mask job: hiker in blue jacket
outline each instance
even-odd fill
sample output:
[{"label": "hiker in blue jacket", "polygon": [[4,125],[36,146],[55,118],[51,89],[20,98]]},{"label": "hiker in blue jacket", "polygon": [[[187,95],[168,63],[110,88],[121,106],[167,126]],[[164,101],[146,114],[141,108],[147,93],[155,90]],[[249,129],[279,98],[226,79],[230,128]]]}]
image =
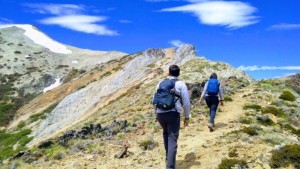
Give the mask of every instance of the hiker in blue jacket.
[{"label": "hiker in blue jacket", "polygon": [[217,75],[216,73],[212,73],[208,81],[205,85],[201,96],[199,102],[201,106],[204,96],[205,98],[206,103],[210,110],[210,118],[209,122],[208,127],[211,132],[214,131],[215,124],[214,120],[216,115],[216,113],[219,103],[219,99],[221,102],[222,107],[224,104],[224,100],[222,92],[222,87],[219,81],[218,80]]},{"label": "hiker in blue jacket", "polygon": [[175,169],[176,158],[177,148],[177,140],[179,136],[180,122],[180,111],[182,106],[184,113],[184,126],[188,126],[189,119],[190,115],[190,102],[188,90],[186,84],[182,81],[177,78],[180,74],[180,68],[176,65],[171,65],[169,68],[169,76],[165,79],[160,82],[157,87],[157,90],[153,97],[152,103],[157,116],[157,120],[160,124],[163,130],[163,138],[166,155],[166,169]]}]

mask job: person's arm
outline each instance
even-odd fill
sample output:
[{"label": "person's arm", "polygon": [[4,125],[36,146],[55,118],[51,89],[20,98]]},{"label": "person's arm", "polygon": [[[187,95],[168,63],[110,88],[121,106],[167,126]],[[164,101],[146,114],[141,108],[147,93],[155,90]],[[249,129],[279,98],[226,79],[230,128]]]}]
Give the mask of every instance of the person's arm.
[{"label": "person's arm", "polygon": [[206,81],[204,88],[200,97],[199,103],[201,103],[206,94],[208,84]]},{"label": "person's arm", "polygon": [[224,103],[223,90],[221,84],[219,86],[219,96],[221,103],[221,105],[224,105]]},{"label": "person's arm", "polygon": [[190,102],[189,93],[187,87],[184,82],[180,81],[179,83],[180,87],[179,89],[180,89],[182,104],[182,105],[184,112],[184,126],[187,126],[188,124],[189,119],[191,115],[190,112],[191,107],[190,106]]}]

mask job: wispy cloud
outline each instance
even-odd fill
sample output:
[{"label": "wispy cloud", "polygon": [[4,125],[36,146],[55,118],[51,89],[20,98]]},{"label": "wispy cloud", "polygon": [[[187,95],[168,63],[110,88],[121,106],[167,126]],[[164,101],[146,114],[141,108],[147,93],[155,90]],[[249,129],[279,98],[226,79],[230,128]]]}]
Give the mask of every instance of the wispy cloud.
[{"label": "wispy cloud", "polygon": [[284,73],[284,74],[277,76],[273,77],[276,78],[282,78],[294,75],[298,74],[296,73]]},{"label": "wispy cloud", "polygon": [[0,18],[0,24],[8,24],[13,23],[13,21],[9,19],[5,18]]},{"label": "wispy cloud", "polygon": [[238,67],[239,70],[247,71],[251,71],[266,70],[300,70],[300,66],[278,66],[280,67],[276,66],[255,66],[257,65],[253,66],[242,66],[244,65]]},{"label": "wispy cloud", "polygon": [[93,34],[100,35],[106,35],[111,36],[118,35],[117,31],[111,30],[98,22],[103,22],[107,20],[107,17],[103,16],[96,16],[84,14],[89,11],[88,8],[83,5],[65,4],[50,4],[40,3],[34,4],[28,3],[23,5],[31,9],[32,12],[42,14],[54,15],[53,17],[49,17],[38,21],[43,24],[50,25],[57,25],[67,29],[70,29],[75,31]]},{"label": "wispy cloud", "polygon": [[168,1],[170,0],[144,0],[147,2],[163,2]]},{"label": "wispy cloud", "polygon": [[168,44],[172,44],[171,45],[178,48],[184,45],[185,44],[187,44],[179,40],[172,40],[168,42],[170,43]]},{"label": "wispy cloud", "polygon": [[62,15],[66,15],[79,14],[85,11],[85,7],[83,5],[65,4],[49,4],[39,3],[35,4],[27,3],[22,5],[31,8],[31,12],[36,13],[45,14]]},{"label": "wispy cloud", "polygon": [[62,27],[77,31],[82,32],[100,35],[118,35],[118,33],[109,29],[102,25],[96,24],[98,22],[102,22],[106,20],[106,17],[97,16],[81,15],[70,15],[66,16],[61,16],[48,18],[40,21],[41,23],[49,25],[58,25]]},{"label": "wispy cloud", "polygon": [[300,24],[293,24],[285,23],[281,23],[279,24],[273,25],[268,28],[268,30],[289,30],[300,29]]},{"label": "wispy cloud", "polygon": [[128,24],[129,23],[133,23],[131,21],[127,20],[119,20],[120,23]]},{"label": "wispy cloud", "polygon": [[246,3],[238,1],[220,1],[195,0],[189,0],[190,4],[182,6],[162,9],[161,12],[184,12],[191,13],[197,17],[198,17],[200,23],[210,25],[214,25],[225,26],[228,28],[239,28],[254,24],[258,22],[258,17],[252,15],[256,12],[256,8]]}]

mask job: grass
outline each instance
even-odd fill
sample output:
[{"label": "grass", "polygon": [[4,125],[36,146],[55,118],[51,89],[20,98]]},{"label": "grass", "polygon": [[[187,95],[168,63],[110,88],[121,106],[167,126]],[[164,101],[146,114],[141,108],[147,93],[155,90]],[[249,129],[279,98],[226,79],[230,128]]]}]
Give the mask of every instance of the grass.
[{"label": "grass", "polygon": [[292,165],[296,168],[299,168],[300,166],[300,145],[299,145],[293,144],[295,145],[289,145],[285,146],[278,150],[272,152],[272,156],[269,165],[273,168],[289,167],[287,166]]},{"label": "grass", "polygon": [[248,168],[247,163],[245,160],[233,159],[223,159],[221,163],[218,168],[219,169],[231,169],[231,168],[236,166],[237,165],[241,166],[243,168],[244,165],[247,169]]},{"label": "grass", "polygon": [[[6,133],[4,132],[0,133],[0,160],[3,160],[15,154],[19,151],[24,150],[26,149],[25,145],[32,140],[32,137],[28,137],[28,136],[31,132],[31,130],[27,129],[26,129],[19,132],[13,133]],[[17,149],[12,148],[17,144],[18,144]]]},{"label": "grass", "polygon": [[278,97],[283,100],[290,101],[294,102],[296,99],[296,98],[290,91],[284,90],[286,91],[283,91],[281,95]]},{"label": "grass", "polygon": [[256,117],[259,122],[260,123],[267,126],[274,125],[275,124],[272,120],[268,115],[263,115],[265,116],[258,116]]},{"label": "grass", "polygon": [[237,149],[235,148],[231,150],[228,155],[230,157],[238,157]]},{"label": "grass", "polygon": [[64,158],[65,154],[66,156],[67,149],[65,147],[58,145],[53,145],[50,149],[46,149],[45,152],[50,159],[60,160],[60,159]]},{"label": "grass", "polygon": [[24,126],[25,128],[26,122],[24,121],[20,121],[18,125],[17,126],[18,129],[22,129]]},{"label": "grass", "polygon": [[286,116],[282,109],[278,109],[278,108],[271,106],[269,106],[264,108],[263,107],[262,112],[263,114],[267,114],[270,113],[278,117],[286,118]]},{"label": "grass", "polygon": [[11,120],[14,113],[12,112],[15,112],[15,106],[13,104],[1,103],[0,104],[0,126],[4,126],[8,124],[10,120]]},{"label": "grass", "polygon": [[139,145],[142,149],[146,150],[150,150],[154,148],[156,144],[152,138],[147,138],[149,139],[146,139],[140,142]]},{"label": "grass", "polygon": [[240,123],[245,124],[249,124],[253,123],[253,120],[251,118],[247,117],[241,117],[239,120]]},{"label": "grass", "polygon": [[229,102],[230,102],[234,100],[229,96],[225,96],[224,99],[224,101]]},{"label": "grass", "polygon": [[244,111],[245,110],[251,109],[257,111],[259,111],[263,108],[261,106],[256,104],[252,104],[246,103],[243,107]]},{"label": "grass", "polygon": [[257,130],[255,128],[251,127],[246,127],[240,130],[245,133],[246,133],[251,136],[258,135]]},{"label": "grass", "polygon": [[288,124],[283,124],[279,123],[279,124],[281,127],[282,128],[290,131],[294,134],[298,136],[300,139],[300,129],[296,129],[290,125]]},{"label": "grass", "polygon": [[44,119],[46,118],[46,114],[50,113],[58,104],[59,103],[57,103],[50,105],[50,106],[40,113],[35,114],[30,116],[30,123],[34,122],[40,119]]}]

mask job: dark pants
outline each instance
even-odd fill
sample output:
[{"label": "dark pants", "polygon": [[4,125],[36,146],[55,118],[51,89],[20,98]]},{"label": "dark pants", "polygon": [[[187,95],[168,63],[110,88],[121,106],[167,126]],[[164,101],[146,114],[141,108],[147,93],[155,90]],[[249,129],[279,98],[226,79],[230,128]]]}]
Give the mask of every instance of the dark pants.
[{"label": "dark pants", "polygon": [[214,120],[216,115],[217,108],[219,103],[219,100],[218,96],[206,96],[205,98],[207,106],[209,107],[210,111],[210,121],[208,121],[212,124],[214,124]]},{"label": "dark pants", "polygon": [[179,136],[180,120],[180,114],[177,112],[169,112],[165,113],[158,113],[157,115],[158,121],[162,127],[163,129],[163,137],[166,154],[166,168],[169,169],[175,169],[176,156],[177,150],[177,140]]}]

